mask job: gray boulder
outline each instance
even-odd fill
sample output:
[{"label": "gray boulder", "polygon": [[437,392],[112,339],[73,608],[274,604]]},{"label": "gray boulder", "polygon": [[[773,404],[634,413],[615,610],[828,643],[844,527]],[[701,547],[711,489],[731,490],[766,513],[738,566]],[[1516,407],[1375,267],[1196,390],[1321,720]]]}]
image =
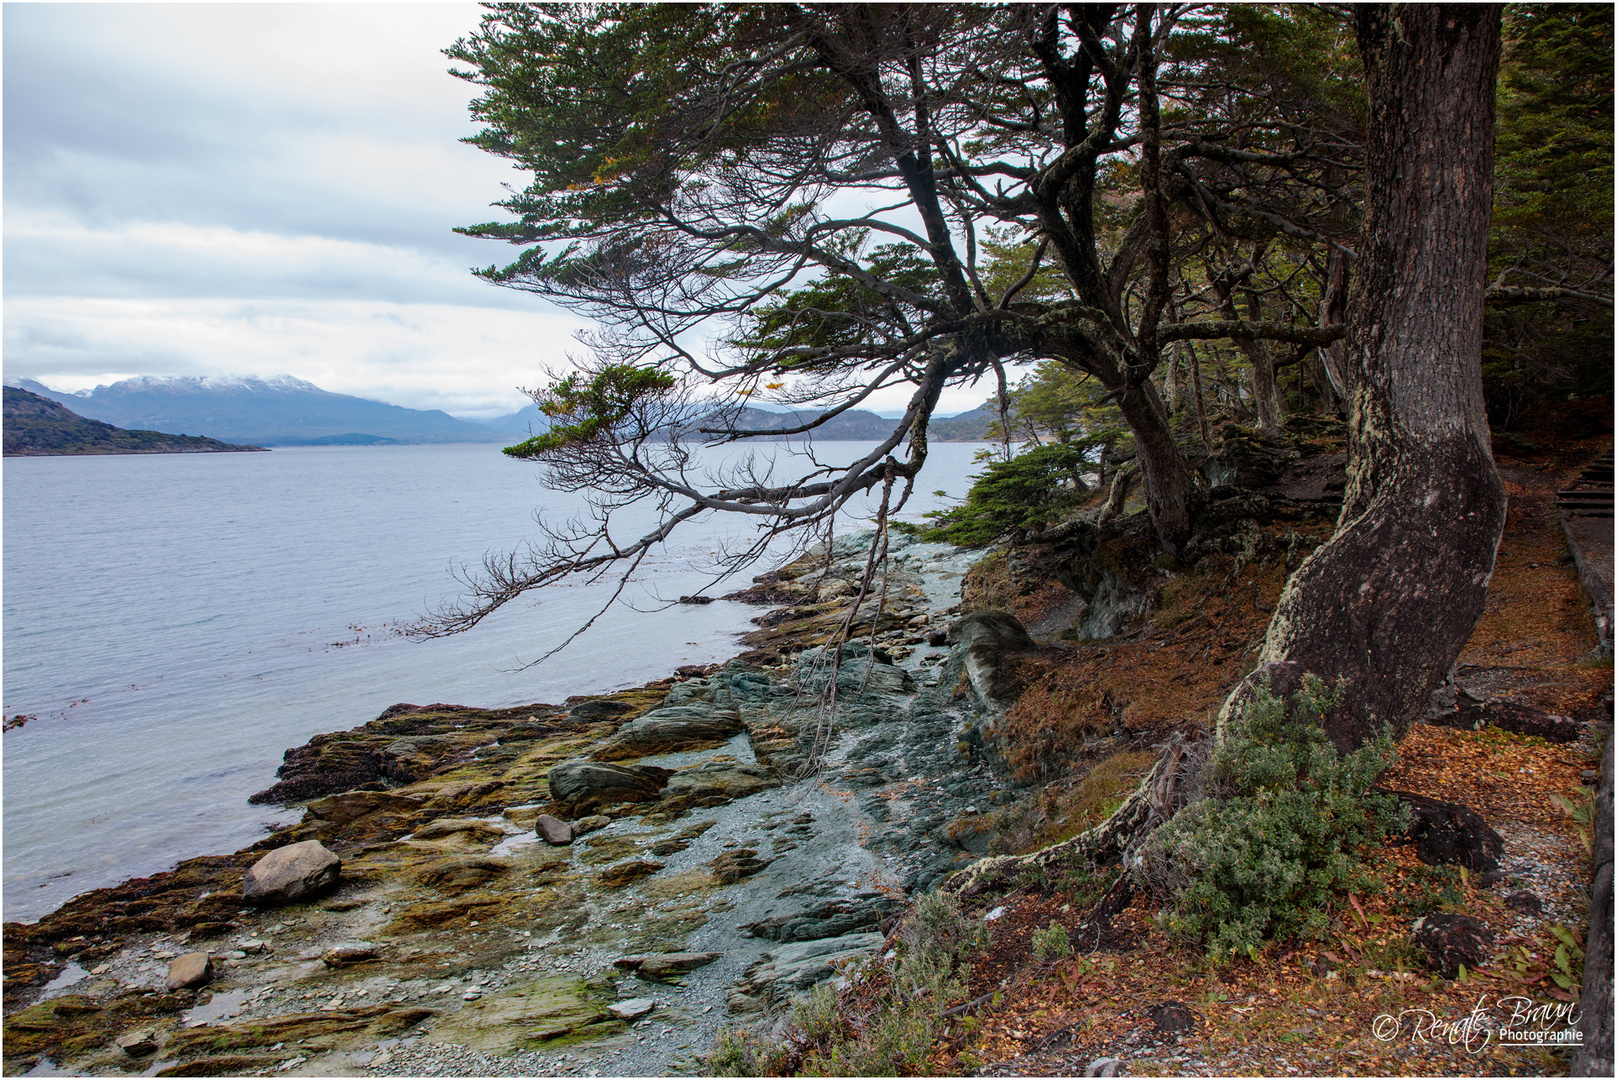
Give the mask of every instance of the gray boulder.
[{"label": "gray boulder", "polygon": [[244,881],[243,893],[244,899],[260,904],[288,903],[311,898],[335,885],[340,876],[342,860],[316,840],[308,840],[275,849],[258,860],[249,870]]},{"label": "gray boulder", "polygon": [[618,959],[614,963],[618,968],[631,971],[646,979],[663,981],[680,976],[718,960],[723,954],[716,952],[695,953],[682,952],[635,955]]},{"label": "gray boulder", "polygon": [[774,771],[766,766],[730,761],[712,761],[677,772],[670,778],[663,792],[665,798],[684,797],[699,799],[719,797],[728,800],[742,798],[779,785],[779,781]]},{"label": "gray boulder", "polygon": [[642,997],[620,1001],[609,1006],[608,1011],[613,1017],[620,1020],[631,1021],[649,1014],[655,1009],[655,1002],[651,999]]},{"label": "gray boulder", "polygon": [[321,959],[326,966],[332,968],[344,967],[377,959],[381,952],[377,945],[363,940],[338,944],[326,950],[322,955]]},{"label": "gray boulder", "polygon": [[587,760],[571,760],[555,765],[546,776],[552,798],[563,803],[577,806],[588,803],[640,802],[656,800],[674,771],[653,766],[635,765],[619,765]]},{"label": "gray boulder", "polygon": [[598,758],[609,761],[719,746],[746,728],[737,710],[706,704],[692,703],[653,710],[630,722],[618,731],[614,738],[596,752]]},{"label": "gray boulder", "polygon": [[540,813],[534,821],[534,831],[548,843],[553,846],[563,846],[570,845],[574,838],[574,827],[548,814]]},{"label": "gray boulder", "polygon": [[1016,653],[1035,648],[1036,644],[1019,621],[1007,613],[996,611],[980,611],[967,615],[951,628],[952,635],[965,654],[965,673],[978,696],[991,707],[1005,708],[1014,702],[1022,688],[1012,673],[1012,659]]}]

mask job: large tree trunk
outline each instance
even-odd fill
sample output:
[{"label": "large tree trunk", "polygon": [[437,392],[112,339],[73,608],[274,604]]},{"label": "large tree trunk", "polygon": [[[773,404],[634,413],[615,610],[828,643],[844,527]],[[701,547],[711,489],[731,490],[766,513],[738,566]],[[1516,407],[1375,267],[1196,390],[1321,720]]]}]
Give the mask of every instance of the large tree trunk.
[{"label": "large tree trunk", "polygon": [[1175,442],[1166,412],[1152,384],[1147,381],[1127,388],[1118,396],[1117,403],[1135,438],[1137,458],[1141,470],[1148,511],[1163,549],[1177,559],[1190,537],[1200,496]]},{"label": "large tree trunk", "polygon": [[[1359,260],[1350,290],[1345,361],[1351,372],[1349,481],[1335,535],[1300,567],[1283,592],[1270,625],[1258,668],[1277,692],[1290,694],[1306,672],[1344,683],[1342,701],[1327,722],[1332,741],[1346,750],[1390,726],[1400,735],[1421,712],[1469,637],[1482,610],[1505,515],[1505,495],[1493,462],[1481,389],[1480,358],[1493,151],[1495,76],[1499,53],[1498,5],[1361,5],[1357,19],[1370,105],[1365,214]],[[1245,694],[1239,691],[1225,707],[1225,717]]]}]

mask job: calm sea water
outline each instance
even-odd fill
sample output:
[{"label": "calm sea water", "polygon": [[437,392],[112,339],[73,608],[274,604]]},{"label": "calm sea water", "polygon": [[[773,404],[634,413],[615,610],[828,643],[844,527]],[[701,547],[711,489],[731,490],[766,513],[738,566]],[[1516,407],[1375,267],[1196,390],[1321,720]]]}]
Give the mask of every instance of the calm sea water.
[{"label": "calm sea water", "polygon": [[[320,733],[354,727],[400,701],[501,707],[627,687],[665,676],[677,665],[726,659],[757,609],[729,602],[639,611],[706,586],[704,567],[726,537],[745,538],[747,525],[730,519],[694,521],[640,570],[623,600],[567,651],[538,667],[522,668],[587,620],[607,598],[609,585],[574,585],[522,598],[468,634],[430,642],[406,639],[401,628],[456,591],[449,569],[532,537],[534,507],[562,516],[583,509],[577,498],[541,489],[535,468],[480,445],[289,449],[262,454],[9,458],[3,463],[4,712],[36,717],[4,737],[4,917],[35,919],[80,892],[163,870],[192,855],[235,850],[298,814],[246,803],[249,795],[271,784],[284,750]],[[935,445],[922,487],[963,495],[976,445]],[[821,460],[851,459],[863,444],[819,444]],[[931,509],[944,501],[928,493],[910,511]]]}]

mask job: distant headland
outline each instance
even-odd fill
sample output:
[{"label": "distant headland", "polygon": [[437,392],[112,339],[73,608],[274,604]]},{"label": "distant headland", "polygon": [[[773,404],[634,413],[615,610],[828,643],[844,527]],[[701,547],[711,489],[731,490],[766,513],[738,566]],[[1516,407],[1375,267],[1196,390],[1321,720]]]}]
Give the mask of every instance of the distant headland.
[{"label": "distant headland", "polygon": [[145,430],[129,430],[82,417],[56,402],[19,388],[8,386],[4,388],[3,456],[92,455],[264,451],[265,447],[232,444],[201,436],[177,435]]}]

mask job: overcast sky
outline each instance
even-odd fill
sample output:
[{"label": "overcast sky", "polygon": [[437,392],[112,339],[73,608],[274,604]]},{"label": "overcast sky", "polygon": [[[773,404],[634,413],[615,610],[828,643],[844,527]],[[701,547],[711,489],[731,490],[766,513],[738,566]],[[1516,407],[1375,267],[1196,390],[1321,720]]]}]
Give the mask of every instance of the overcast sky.
[{"label": "overcast sky", "polygon": [[75,390],[137,374],[291,374],[336,391],[477,417],[513,411],[526,401],[515,388],[540,382],[545,364],[563,361],[579,319],[471,278],[467,268],[505,260],[507,248],[454,235],[451,227],[491,219],[501,182],[518,178],[504,163],[456,141],[473,130],[465,109],[473,88],[449,76],[441,50],[475,27],[479,9],[471,5],[6,4],[4,11],[5,373]]},{"label": "overcast sky", "polygon": [[[474,130],[465,110],[474,88],[449,76],[441,50],[476,28],[480,9],[471,4],[7,4],[4,11],[4,372],[73,391],[135,375],[294,375],[330,390],[479,419],[513,411],[527,402],[516,388],[541,384],[546,366],[563,363],[582,320],[531,297],[474,280],[468,268],[508,261],[512,249],[455,235],[452,227],[500,218],[488,205],[522,178],[502,161],[456,141]],[[985,395],[979,388],[944,403],[943,413],[971,408]],[[902,392],[875,407],[902,407]]]}]

